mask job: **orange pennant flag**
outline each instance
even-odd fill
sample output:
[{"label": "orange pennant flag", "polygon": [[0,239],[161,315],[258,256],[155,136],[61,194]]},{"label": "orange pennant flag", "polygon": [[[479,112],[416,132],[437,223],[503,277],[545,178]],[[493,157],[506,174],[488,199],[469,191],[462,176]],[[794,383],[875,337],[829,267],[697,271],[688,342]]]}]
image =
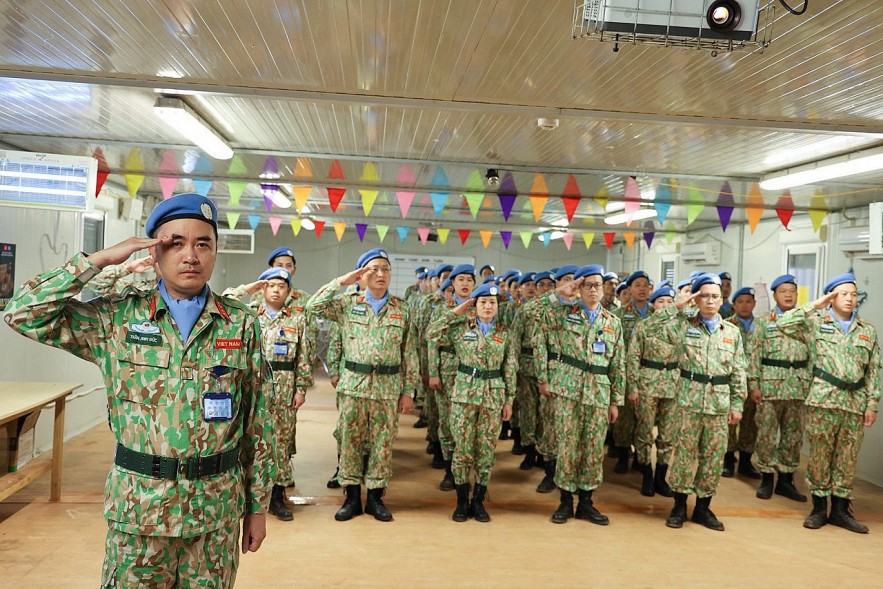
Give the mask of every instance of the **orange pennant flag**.
[{"label": "orange pennant flag", "polygon": [[764,203],[760,188],[758,183],[752,183],[747,198],[747,203],[745,211],[750,231],[753,234],[762,216]]},{"label": "orange pennant flag", "polygon": [[480,230],[479,232],[480,236],[484,249],[487,249],[493,232],[489,230]]},{"label": "orange pennant flag", "polygon": [[628,249],[633,249],[634,245],[635,237],[635,232],[631,231],[627,231],[622,234],[626,242]]},{"label": "orange pennant flag", "polygon": [[334,222],[333,227],[339,243],[342,239],[346,228],[346,222]]}]

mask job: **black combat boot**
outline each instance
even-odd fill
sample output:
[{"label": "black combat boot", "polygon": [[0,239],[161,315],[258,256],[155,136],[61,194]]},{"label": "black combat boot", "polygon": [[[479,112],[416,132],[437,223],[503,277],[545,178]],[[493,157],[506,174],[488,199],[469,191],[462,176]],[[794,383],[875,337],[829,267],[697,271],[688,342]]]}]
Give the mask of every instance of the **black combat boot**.
[{"label": "black combat boot", "polygon": [[525,455],[525,450],[521,440],[521,433],[520,428],[512,428],[511,432],[511,436],[514,441],[513,446],[511,452],[515,455]]},{"label": "black combat boot", "polygon": [[[756,497],[765,500],[770,499],[773,493],[774,477],[774,473],[763,472],[761,475],[761,482],[756,492]],[[778,490],[778,485],[776,485],[776,489]],[[782,476],[780,473],[780,481]]]},{"label": "black combat boot", "polygon": [[632,463],[631,468],[636,471],[643,472],[642,467],[641,469],[642,465],[639,461],[638,456],[636,449],[632,456]]},{"label": "black combat boot", "polygon": [[691,520],[708,528],[717,531],[724,531],[724,524],[718,520],[715,515],[710,509],[711,496],[697,499]]},{"label": "black combat boot", "polygon": [[543,455],[537,451],[535,447],[535,456],[534,467],[544,470],[545,466],[545,461]]},{"label": "black combat boot", "polygon": [[348,485],[344,487],[346,498],[343,504],[334,516],[336,521],[347,521],[356,516],[362,515],[363,511],[361,501],[361,485]]},{"label": "black combat boot", "polygon": [[851,509],[851,501],[846,498],[832,496],[832,503],[830,515],[828,519],[828,523],[848,530],[856,533],[865,534],[869,533],[869,528],[863,524],[854,519]]},{"label": "black combat boot", "polygon": [[456,484],[457,504],[452,516],[453,521],[458,522],[465,522],[469,516],[469,483]]},{"label": "black combat boot", "polygon": [[654,486],[655,492],[664,497],[672,497],[673,495],[672,491],[666,480],[668,468],[668,464],[657,464],[654,479]]},{"label": "black combat boot", "polygon": [[436,447],[441,443],[436,440],[431,440],[431,438],[428,442],[425,452],[430,455],[434,455],[436,450]]},{"label": "black combat boot", "polygon": [[510,438],[509,433],[511,429],[509,421],[502,421],[501,426],[501,430],[498,436],[498,440],[506,440]]},{"label": "black combat boot", "polygon": [[600,513],[593,505],[592,496],[594,491],[590,490],[587,491],[581,489],[578,491],[579,499],[574,518],[586,520],[598,525],[608,525],[609,521],[608,517]]},{"label": "black combat boot", "polygon": [[551,493],[556,487],[554,480],[557,460],[552,459],[550,460],[546,460],[544,469],[545,475],[541,482],[539,484],[536,490],[539,493]]},{"label": "black combat boot", "polygon": [[798,502],[806,502],[807,498],[804,494],[800,493],[794,484],[793,478],[795,473],[780,473],[775,488],[775,494],[780,495]]},{"label": "black combat boot", "polygon": [[444,469],[446,465],[446,462],[444,458],[442,449],[441,442],[437,442],[434,448],[433,456],[431,464],[432,468],[437,469]]},{"label": "black combat boot", "polygon": [[735,473],[736,460],[734,452],[726,452],[724,458],[724,463],[722,472],[722,476],[728,478],[732,478]]},{"label": "black combat boot", "polygon": [[293,520],[293,515],[285,504],[285,494],[284,496],[285,487],[281,485],[273,485],[272,490],[271,499],[268,511],[282,521],[289,521]]},{"label": "black combat boot", "polygon": [[448,459],[445,463],[445,473],[443,478],[438,487],[441,491],[449,491],[454,490],[455,486],[454,478],[452,472],[452,461]]},{"label": "black combat boot", "polygon": [[382,500],[382,496],[385,489],[382,488],[368,489],[365,506],[365,513],[373,516],[376,520],[384,522],[392,521],[393,517],[384,504]]},{"label": "black combat boot", "polygon": [[617,461],[614,467],[614,472],[620,474],[628,472],[629,462],[629,454],[630,450],[629,447],[621,446],[617,446],[616,449],[617,457]]},{"label": "black combat boot", "polygon": [[574,516],[573,501],[573,497],[571,492],[563,490],[560,490],[560,503],[558,507],[551,517],[552,523],[562,524]]},{"label": "black combat boot", "polygon": [[608,428],[605,438],[604,444],[608,446],[607,457],[612,458],[616,458],[617,456],[616,448],[612,430],[612,428]]},{"label": "black combat boot", "polygon": [[483,504],[486,496],[487,486],[476,483],[473,490],[473,497],[470,506],[473,518],[477,521],[485,523],[490,521],[490,517]]},{"label": "black combat boot", "polygon": [[640,491],[641,495],[651,497],[655,495],[655,489],[653,469],[650,464],[640,464],[640,470],[642,474],[642,483]]},{"label": "black combat boot", "polygon": [[674,492],[674,506],[669,516],[666,521],[666,526],[672,528],[682,528],[683,525],[687,518],[687,495],[683,493]]},{"label": "black combat boot", "polygon": [[426,428],[428,425],[426,421],[422,412],[421,413],[418,419],[413,425],[414,428],[419,429]]},{"label": "black combat boot", "polygon": [[812,495],[812,501],[813,507],[811,512],[804,521],[803,526],[809,529],[819,529],[828,523],[827,508],[827,497],[823,496]]},{"label": "black combat boot", "polygon": [[332,476],[326,483],[326,487],[330,489],[337,489],[341,487],[341,486],[338,480],[339,470],[339,464],[340,456],[338,453],[338,468],[337,466],[335,472]]},{"label": "black combat boot", "polygon": [[522,470],[528,471],[532,469],[535,465],[536,459],[536,449],[535,445],[525,445],[523,447],[525,452],[525,456],[519,467]]},{"label": "black combat boot", "polygon": [[741,475],[751,479],[757,480],[761,479],[761,473],[754,468],[751,461],[752,453],[741,451],[739,453],[738,473]]}]

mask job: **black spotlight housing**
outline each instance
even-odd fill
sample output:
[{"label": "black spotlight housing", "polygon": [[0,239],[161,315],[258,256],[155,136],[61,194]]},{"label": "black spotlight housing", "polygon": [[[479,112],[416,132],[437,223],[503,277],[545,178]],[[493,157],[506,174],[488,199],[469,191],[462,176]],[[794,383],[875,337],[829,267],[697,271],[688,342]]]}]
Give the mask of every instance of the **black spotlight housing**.
[{"label": "black spotlight housing", "polygon": [[499,184],[500,179],[499,174],[497,169],[489,168],[486,174],[486,181],[489,186],[495,186]]},{"label": "black spotlight housing", "polygon": [[710,29],[719,33],[728,33],[734,30],[740,24],[742,17],[742,10],[740,4],[735,0],[716,0],[710,4],[706,13],[706,20]]}]

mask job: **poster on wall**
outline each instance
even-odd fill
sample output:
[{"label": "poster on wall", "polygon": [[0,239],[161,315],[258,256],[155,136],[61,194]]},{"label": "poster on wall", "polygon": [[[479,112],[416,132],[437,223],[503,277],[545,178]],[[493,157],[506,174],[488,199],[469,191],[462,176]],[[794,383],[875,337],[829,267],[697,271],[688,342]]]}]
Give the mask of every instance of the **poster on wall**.
[{"label": "poster on wall", "polygon": [[4,311],[11,298],[16,285],[14,276],[15,262],[15,244],[10,244],[0,243],[0,311]]}]

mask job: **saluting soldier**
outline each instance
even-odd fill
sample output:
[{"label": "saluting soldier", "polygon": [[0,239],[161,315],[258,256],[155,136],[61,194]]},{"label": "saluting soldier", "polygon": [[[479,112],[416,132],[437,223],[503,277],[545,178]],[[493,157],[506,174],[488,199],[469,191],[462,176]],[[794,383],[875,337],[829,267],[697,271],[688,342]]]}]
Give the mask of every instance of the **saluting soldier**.
[{"label": "saluting soldier", "polygon": [[[153,290],[161,276],[153,257],[149,256],[121,264],[111,265],[105,268],[90,281],[88,288],[98,296],[104,296],[113,293],[117,293],[130,286],[143,291]],[[153,269],[154,276],[147,275]]]},{"label": "saluting soldier", "polygon": [[415,269],[415,283],[408,286],[405,291],[403,297],[406,301],[410,300],[412,296],[419,294],[421,291],[421,283],[426,277],[428,269],[422,266]]},{"label": "saluting soldier", "polygon": [[[794,474],[799,465],[804,428],[804,405],[812,378],[809,363],[809,346],[802,340],[786,334],[779,329],[778,321],[782,314],[796,307],[797,299],[797,280],[793,275],[786,274],[776,278],[771,285],[775,306],[767,315],[759,319],[753,344],[748,350],[748,394],[757,406],[757,444],[753,460],[763,477],[756,493],[757,498],[768,499],[775,493],[799,502],[806,502],[808,497],[798,491],[794,483]],[[773,480],[776,472],[780,473],[774,489]]]},{"label": "saluting soldier", "polygon": [[[382,495],[392,476],[392,443],[398,428],[396,409],[403,413],[410,411],[413,405],[412,393],[416,387],[417,358],[409,307],[405,301],[389,293],[391,267],[387,252],[379,248],[366,251],[357,261],[357,269],[335,279],[318,290],[307,302],[308,312],[339,323],[343,332],[343,370],[337,388],[342,395],[340,416],[341,454],[339,466],[339,482],[345,488],[346,500],[334,516],[337,521],[346,521],[362,513],[361,485],[363,478],[368,489],[364,512],[381,521],[390,521],[394,518],[383,502]],[[340,287],[354,284],[364,277],[365,291],[336,294]],[[363,450],[368,452],[367,461],[363,461]]]},{"label": "saluting soldier", "polygon": [[[11,327],[30,338],[67,351],[100,367],[106,383],[110,428],[117,442],[114,462],[105,487],[104,512],[108,525],[102,587],[188,586],[233,587],[238,563],[237,541],[242,517],[242,552],[257,551],[266,535],[265,512],[273,477],[272,422],[266,409],[273,386],[261,355],[260,329],[256,316],[243,305],[213,293],[207,285],[216,261],[217,210],[209,199],[193,193],[174,196],[157,204],[146,222],[146,238],[132,238],[90,255],[77,254],[62,266],[46,272],[23,285],[10,301],[5,319]],[[142,249],[149,249],[164,276],[153,290],[126,289],[123,293],[80,303],[75,297],[104,266],[121,263]]]},{"label": "saluting soldier", "polygon": [[[329,342],[325,363],[326,372],[332,387],[336,390],[343,367],[342,331],[338,322],[329,322],[328,338]],[[338,418],[333,433],[336,443],[338,464],[333,475],[329,479],[326,484],[326,488],[336,489],[341,487],[338,477],[339,473],[340,448],[341,440],[339,427],[340,423]],[[341,406],[342,396],[339,391],[335,394],[335,405],[339,412]]]},{"label": "saluting soldier", "polygon": [[[492,284],[484,284],[472,292],[469,298],[453,307],[447,307],[434,318],[427,331],[427,338],[440,346],[453,346],[458,363],[456,377],[448,392],[451,405],[450,426],[454,441],[453,472],[457,494],[457,506],[452,516],[453,521],[464,522],[470,515],[480,522],[487,522],[491,520],[484,506],[491,470],[495,462],[494,451],[502,419],[510,417],[515,390],[515,376],[517,369],[517,342],[510,331],[497,321],[498,301],[498,288]],[[469,482],[474,470],[475,481],[471,503],[469,497]]]},{"label": "saluting soldier", "polygon": [[[785,313],[777,321],[779,329],[789,335],[800,338],[810,346],[813,378],[807,400],[807,434],[810,450],[807,477],[813,504],[812,513],[804,520],[804,528],[817,529],[829,523],[857,533],[868,533],[868,527],[854,519],[851,510],[851,499],[858,455],[863,440],[864,430],[875,423],[880,396],[879,371],[881,357],[876,328],[857,316],[858,291],[854,274],[846,273],[837,276],[826,284],[823,296],[808,304]],[[831,511],[827,513],[827,497],[831,495]]]},{"label": "saluting soldier", "polygon": [[[659,311],[663,337],[680,350],[679,361],[680,382],[676,399],[676,421],[672,459],[669,472],[669,482],[674,494],[674,506],[666,522],[667,527],[681,528],[687,517],[687,496],[695,492],[697,499],[691,520],[711,529],[723,532],[724,526],[710,509],[711,500],[719,484],[727,440],[727,424],[739,423],[746,392],[745,359],[740,331],[732,324],[722,320],[719,311],[722,301],[720,276],[713,274],[703,274],[693,281],[691,297]],[[697,298],[699,302],[697,316],[689,317],[678,312]]]}]

